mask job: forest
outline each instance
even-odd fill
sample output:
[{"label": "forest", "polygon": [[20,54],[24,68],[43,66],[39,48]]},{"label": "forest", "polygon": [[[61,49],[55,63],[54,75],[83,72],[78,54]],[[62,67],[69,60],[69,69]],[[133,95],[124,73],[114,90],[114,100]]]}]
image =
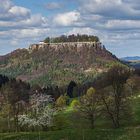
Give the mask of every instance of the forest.
[{"label": "forest", "polygon": [[[74,81],[70,81],[68,85],[64,86],[50,86],[42,87],[38,85],[30,85],[29,83],[18,80],[14,78],[10,78],[0,74],[0,131],[4,133],[9,133],[9,135],[0,135],[1,138],[5,140],[18,139],[39,139],[43,140],[47,137],[50,139],[76,139],[78,136],[80,140],[81,139],[114,139],[115,135],[122,137],[126,139],[131,139],[134,135],[139,130],[140,118],[140,112],[139,105],[140,101],[139,97],[140,91],[140,70],[135,70],[130,68],[126,66],[118,65],[113,65],[108,71],[103,73],[98,77],[89,82],[79,84]],[[130,134],[125,135],[125,131],[131,131]],[[140,138],[139,134],[136,139]]]}]

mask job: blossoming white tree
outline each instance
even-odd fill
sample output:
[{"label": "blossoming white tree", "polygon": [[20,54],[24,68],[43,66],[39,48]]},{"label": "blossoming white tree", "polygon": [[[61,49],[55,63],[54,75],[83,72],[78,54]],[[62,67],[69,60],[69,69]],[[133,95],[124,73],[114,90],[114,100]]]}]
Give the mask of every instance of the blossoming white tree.
[{"label": "blossoming white tree", "polygon": [[25,126],[37,128],[35,127],[48,127],[52,125],[53,117],[55,111],[51,105],[51,104],[53,101],[53,100],[50,95],[40,94],[33,94],[30,99],[30,112],[28,114],[20,115],[19,116],[19,121],[21,126]]}]

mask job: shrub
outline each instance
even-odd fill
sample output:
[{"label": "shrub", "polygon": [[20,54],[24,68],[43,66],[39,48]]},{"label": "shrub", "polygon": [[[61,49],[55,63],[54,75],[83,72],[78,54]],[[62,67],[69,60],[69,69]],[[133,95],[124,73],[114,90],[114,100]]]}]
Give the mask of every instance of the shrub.
[{"label": "shrub", "polygon": [[73,99],[70,105],[70,107],[74,108],[72,109],[78,108],[76,107],[80,105],[80,103],[78,99],[74,99],[74,101]]},{"label": "shrub", "polygon": [[62,95],[56,100],[55,105],[56,103],[56,107],[63,109],[66,105],[67,101],[67,96],[66,95]]}]

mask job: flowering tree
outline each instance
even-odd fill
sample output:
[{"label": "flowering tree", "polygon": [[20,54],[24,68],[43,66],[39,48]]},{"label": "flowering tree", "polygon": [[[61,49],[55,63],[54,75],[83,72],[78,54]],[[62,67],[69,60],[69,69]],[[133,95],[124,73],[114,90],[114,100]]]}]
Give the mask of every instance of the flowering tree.
[{"label": "flowering tree", "polygon": [[21,126],[25,126],[37,128],[35,127],[47,127],[52,125],[53,117],[55,111],[52,107],[51,104],[53,101],[53,100],[50,95],[40,94],[33,94],[30,99],[30,103],[31,107],[30,108],[30,112],[28,114],[20,115],[19,116],[19,121]]}]

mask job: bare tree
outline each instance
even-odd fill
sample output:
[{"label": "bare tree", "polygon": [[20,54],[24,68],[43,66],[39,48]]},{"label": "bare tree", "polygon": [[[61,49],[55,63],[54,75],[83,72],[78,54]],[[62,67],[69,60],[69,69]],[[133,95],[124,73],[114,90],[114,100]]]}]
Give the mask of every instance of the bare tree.
[{"label": "bare tree", "polygon": [[107,78],[105,79],[110,81],[111,85],[107,90],[102,91],[101,96],[102,96],[102,100],[104,104],[106,112],[108,116],[112,121],[114,128],[119,128],[120,126],[120,120],[122,116],[126,113],[128,113],[129,104],[129,100],[128,96],[125,91],[125,86],[126,82],[130,75],[130,73],[129,69],[123,66],[118,65],[113,67],[108,71]]}]

